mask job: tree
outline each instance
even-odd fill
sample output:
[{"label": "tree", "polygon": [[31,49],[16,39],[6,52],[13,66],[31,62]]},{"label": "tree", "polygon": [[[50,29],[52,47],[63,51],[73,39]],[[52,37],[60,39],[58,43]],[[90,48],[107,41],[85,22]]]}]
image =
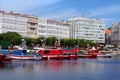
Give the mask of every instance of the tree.
[{"label": "tree", "polygon": [[27,38],[26,41],[27,46],[30,47],[34,47],[37,43],[37,39],[33,38]]},{"label": "tree", "polygon": [[55,37],[49,37],[47,38],[46,39],[46,45],[53,46],[57,40],[57,38]]},{"label": "tree", "polygon": [[4,33],[0,34],[0,40],[1,40],[5,41],[3,40],[8,41],[13,45],[20,45],[22,42],[22,36],[16,32],[6,32],[8,33]]},{"label": "tree", "polygon": [[43,45],[41,44],[46,42],[46,41],[44,37],[38,37],[37,40],[37,44]]}]

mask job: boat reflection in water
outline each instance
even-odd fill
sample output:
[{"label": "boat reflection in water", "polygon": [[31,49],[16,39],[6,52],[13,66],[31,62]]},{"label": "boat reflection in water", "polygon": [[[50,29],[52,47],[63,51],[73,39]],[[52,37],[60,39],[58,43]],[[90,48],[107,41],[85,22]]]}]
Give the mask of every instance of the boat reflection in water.
[{"label": "boat reflection in water", "polygon": [[[101,58],[97,59],[86,59],[68,60],[59,60],[35,61],[16,60],[15,60],[10,63],[0,63],[0,78],[3,80],[9,80],[7,79],[16,80],[119,80],[120,78],[120,74],[119,76],[120,70],[120,58]],[[7,74],[7,78],[6,76]]]},{"label": "boat reflection in water", "polygon": [[24,68],[28,70],[29,71],[37,71],[39,68],[41,73],[41,71],[44,71],[49,70],[58,71],[62,69],[64,67],[69,67],[70,69],[70,66],[73,70],[76,64],[77,66],[77,62],[75,60],[71,61],[67,60],[61,61],[63,60],[56,60],[42,61],[29,61],[25,60],[27,61],[23,60],[15,60],[11,62],[0,62],[0,67],[1,69],[4,68],[9,69],[13,69],[17,68],[15,69],[19,68],[17,69],[21,68],[25,69]]},{"label": "boat reflection in water", "polygon": [[2,62],[0,62],[0,69],[3,69],[4,67],[4,63]]}]

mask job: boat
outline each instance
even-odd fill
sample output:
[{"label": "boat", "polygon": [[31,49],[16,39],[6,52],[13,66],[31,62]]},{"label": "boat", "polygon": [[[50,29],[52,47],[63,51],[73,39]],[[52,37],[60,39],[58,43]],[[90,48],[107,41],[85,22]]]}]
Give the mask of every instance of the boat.
[{"label": "boat", "polygon": [[35,54],[27,53],[26,50],[15,50],[11,53],[13,54],[9,54],[6,56],[15,60],[41,60],[42,59],[42,55],[40,54]]},{"label": "boat", "polygon": [[6,54],[8,54],[8,51],[6,50],[0,50],[0,61],[12,61],[12,59],[7,57]]},{"label": "boat", "polygon": [[71,49],[64,49],[58,48],[60,49],[41,49],[34,52],[38,52],[36,53],[41,54],[43,55],[42,59],[45,60],[53,59],[58,60],[62,60],[66,59],[70,60],[77,59],[77,56],[75,51],[77,50]]},{"label": "boat", "polygon": [[77,53],[79,59],[80,58],[97,58],[97,56],[98,50],[89,49],[89,50],[85,52],[86,51],[82,50],[78,51],[78,55]]},{"label": "boat", "polygon": [[98,54],[97,57],[100,58],[111,58],[112,56],[112,54]]},{"label": "boat", "polygon": [[95,54],[78,54],[78,58],[97,58],[97,55]]},{"label": "boat", "polygon": [[100,51],[97,55],[98,58],[111,58],[112,57],[112,53],[108,51]]}]

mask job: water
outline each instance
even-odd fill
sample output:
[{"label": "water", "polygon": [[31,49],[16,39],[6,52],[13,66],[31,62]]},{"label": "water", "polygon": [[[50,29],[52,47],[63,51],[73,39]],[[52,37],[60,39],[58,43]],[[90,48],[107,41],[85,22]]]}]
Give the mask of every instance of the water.
[{"label": "water", "polygon": [[91,59],[87,59],[69,60],[65,60],[61,61],[57,60],[43,61],[18,61],[6,62],[0,63],[0,80],[120,80],[120,57],[114,57],[112,58],[105,58]]}]

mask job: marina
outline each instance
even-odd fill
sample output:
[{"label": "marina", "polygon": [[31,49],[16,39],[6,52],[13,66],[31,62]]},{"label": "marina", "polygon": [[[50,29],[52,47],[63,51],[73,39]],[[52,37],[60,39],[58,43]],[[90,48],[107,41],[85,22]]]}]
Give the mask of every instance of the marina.
[{"label": "marina", "polygon": [[23,0],[0,0],[0,80],[120,80],[120,17],[120,0],[111,0],[107,1],[103,0],[63,0]]}]

